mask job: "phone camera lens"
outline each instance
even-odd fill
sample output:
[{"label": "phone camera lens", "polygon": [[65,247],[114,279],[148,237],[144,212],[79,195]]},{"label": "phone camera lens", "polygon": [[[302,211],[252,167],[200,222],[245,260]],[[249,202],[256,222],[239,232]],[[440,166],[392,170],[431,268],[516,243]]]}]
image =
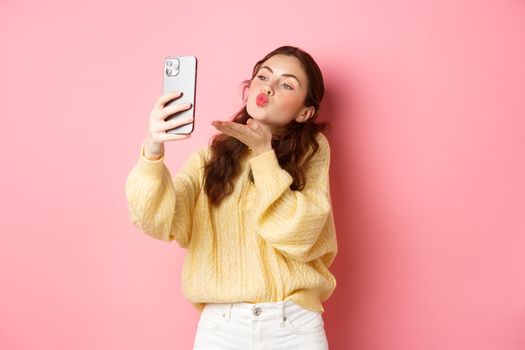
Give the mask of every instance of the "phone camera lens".
[{"label": "phone camera lens", "polygon": [[166,70],[166,74],[169,76],[173,75],[172,74],[172,69],[171,68],[167,68]]},{"label": "phone camera lens", "polygon": [[171,67],[173,63],[171,60],[167,60],[169,61],[166,61],[166,65],[169,67]]}]

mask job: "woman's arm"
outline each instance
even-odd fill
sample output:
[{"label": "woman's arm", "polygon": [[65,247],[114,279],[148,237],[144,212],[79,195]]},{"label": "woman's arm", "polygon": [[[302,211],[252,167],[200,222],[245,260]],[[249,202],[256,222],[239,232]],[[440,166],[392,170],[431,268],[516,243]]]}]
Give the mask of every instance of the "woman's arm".
[{"label": "woman's arm", "polygon": [[201,188],[200,177],[200,167],[202,163],[203,149],[193,153],[186,161],[176,176],[172,178],[168,169],[164,163],[164,156],[155,160],[148,159],[144,155],[144,145],[143,143],[139,160],[129,174],[127,178],[125,189],[129,212],[132,222],[145,233],[157,239],[169,242],[175,239],[184,249],[189,242],[195,200]]},{"label": "woman's arm", "polygon": [[300,191],[291,191],[292,176],[279,166],[274,150],[266,152],[255,157],[250,160],[254,181],[259,194],[256,215],[256,232],[272,246],[293,259],[305,262],[315,259],[329,252],[334,253],[336,249],[335,232],[331,215],[331,205],[329,183],[330,150],[328,142],[325,136],[319,132],[317,139],[319,143],[319,149],[306,165],[305,174],[305,188]]}]

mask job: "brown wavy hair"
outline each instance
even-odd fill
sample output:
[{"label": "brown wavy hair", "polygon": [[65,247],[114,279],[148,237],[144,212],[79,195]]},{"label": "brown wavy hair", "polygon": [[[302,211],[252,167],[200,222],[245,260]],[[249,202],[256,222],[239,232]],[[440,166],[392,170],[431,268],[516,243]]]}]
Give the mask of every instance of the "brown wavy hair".
[{"label": "brown wavy hair", "polygon": [[[292,176],[293,181],[290,187],[293,190],[303,190],[305,183],[305,176],[303,167],[318,150],[319,146],[315,136],[329,127],[327,122],[316,122],[319,112],[320,104],[324,94],[324,84],[321,70],[310,54],[297,47],[289,46],[282,46],[269,53],[254,65],[251,79],[242,82],[245,90],[254,78],[262,64],[271,57],[278,54],[296,57],[300,61],[308,79],[308,89],[304,103],[306,107],[312,106],[316,109],[314,115],[305,122],[297,122],[293,119],[281,134],[272,136],[272,147],[275,152],[280,166]],[[204,188],[211,204],[215,206],[219,205],[221,201],[233,192],[235,181],[240,172],[239,160],[248,151],[248,146],[233,137],[221,133],[214,136],[210,142],[211,150],[211,158],[205,163],[204,180]],[[232,121],[244,124],[251,118],[244,103],[243,108],[234,115]],[[253,176],[250,171],[250,180],[253,181]]]}]

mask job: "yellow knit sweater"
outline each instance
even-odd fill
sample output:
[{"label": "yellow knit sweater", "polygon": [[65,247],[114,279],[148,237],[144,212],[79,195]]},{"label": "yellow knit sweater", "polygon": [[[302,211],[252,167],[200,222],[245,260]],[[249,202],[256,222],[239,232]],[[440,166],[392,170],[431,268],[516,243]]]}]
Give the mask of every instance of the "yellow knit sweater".
[{"label": "yellow knit sweater", "polygon": [[[215,208],[209,204],[203,185],[203,166],[210,153],[209,146],[200,148],[191,155],[173,179],[164,162],[164,157],[157,160],[150,160],[143,155],[144,143],[137,162],[127,177],[125,190],[132,222],[145,233],[157,239],[168,242],[175,239],[181,247],[187,249],[182,274],[182,292],[200,313],[206,303],[222,303],[245,302],[252,303],[290,300],[312,311],[324,312],[321,302],[326,301],[335,288],[337,282],[328,269],[336,256],[337,244],[331,205],[329,181],[330,147],[325,136],[319,132],[317,139],[321,147],[305,167],[306,183],[302,191],[291,191],[292,176],[281,168],[273,149],[256,156],[251,150],[239,160],[242,170],[235,182],[234,191]],[[249,178],[250,167],[254,178],[253,184]]]}]

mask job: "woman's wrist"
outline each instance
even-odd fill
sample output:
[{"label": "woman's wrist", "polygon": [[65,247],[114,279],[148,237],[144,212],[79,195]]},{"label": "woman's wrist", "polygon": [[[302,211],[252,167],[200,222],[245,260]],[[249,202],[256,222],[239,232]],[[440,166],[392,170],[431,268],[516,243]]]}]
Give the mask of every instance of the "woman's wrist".
[{"label": "woman's wrist", "polygon": [[267,146],[260,147],[256,149],[254,149],[254,153],[256,156],[267,152],[272,150],[273,148],[272,149],[271,145],[265,145]]},{"label": "woman's wrist", "polygon": [[145,140],[144,145],[144,150],[143,155],[147,158],[151,160],[157,160],[161,158],[164,154],[164,147],[163,143],[158,143],[154,141],[150,138],[149,137]]}]

